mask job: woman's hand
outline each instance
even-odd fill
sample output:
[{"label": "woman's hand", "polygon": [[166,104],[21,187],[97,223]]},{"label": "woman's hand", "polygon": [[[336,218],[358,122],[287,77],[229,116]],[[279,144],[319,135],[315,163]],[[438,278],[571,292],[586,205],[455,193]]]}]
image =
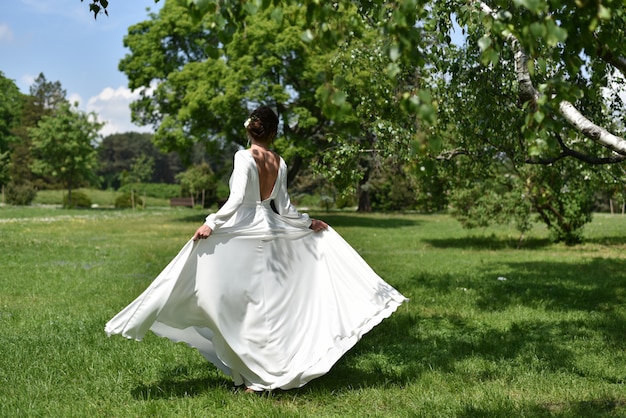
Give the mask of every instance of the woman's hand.
[{"label": "woman's hand", "polygon": [[311,219],[311,224],[309,228],[313,230],[315,232],[320,232],[327,229],[328,228],[328,224],[327,224],[323,221],[315,219]]},{"label": "woman's hand", "polygon": [[208,238],[211,234],[212,233],[212,229],[210,227],[205,224],[204,224],[198,228],[193,237],[193,241],[195,241],[199,239],[204,239]]}]

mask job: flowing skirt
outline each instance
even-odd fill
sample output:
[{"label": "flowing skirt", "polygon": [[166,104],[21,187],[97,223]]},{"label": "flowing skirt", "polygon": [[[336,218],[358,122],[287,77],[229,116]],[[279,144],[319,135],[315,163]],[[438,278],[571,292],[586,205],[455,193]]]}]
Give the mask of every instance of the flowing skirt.
[{"label": "flowing skirt", "polygon": [[303,231],[271,231],[260,234],[213,234],[207,240],[188,241],[179,253],[141,295],[106,324],[105,330],[108,335],[117,334],[140,341],[148,330],[176,342],[184,342],[197,349],[204,357],[233,378],[236,384],[243,384],[255,390],[287,389],[301,387],[311,380],[328,372],[335,362],[367,332],[393,313],[406,298],[379,277],[341,236],[330,227],[322,233]]}]

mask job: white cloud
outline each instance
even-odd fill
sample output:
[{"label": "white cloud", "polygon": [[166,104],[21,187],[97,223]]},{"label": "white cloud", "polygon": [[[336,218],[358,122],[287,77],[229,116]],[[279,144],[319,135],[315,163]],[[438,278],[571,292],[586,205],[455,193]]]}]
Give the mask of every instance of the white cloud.
[{"label": "white cloud", "polygon": [[[85,109],[88,112],[93,112],[97,114],[100,121],[106,123],[100,132],[104,137],[114,133],[135,132],[153,132],[152,127],[141,127],[136,125],[131,122],[131,112],[129,107],[130,103],[139,97],[139,92],[134,92],[122,86],[115,89],[109,87],[105,88],[96,96],[90,98],[87,102]],[[82,102],[81,97],[77,95],[73,95],[69,97],[70,102],[78,101]]]},{"label": "white cloud", "polygon": [[86,23],[93,20],[93,15],[89,12],[89,8],[88,4],[82,1],[64,0],[57,0],[54,2],[49,2],[38,0],[21,0],[21,3],[32,12],[39,14],[65,17]]},{"label": "white cloud", "polygon": [[9,43],[13,41],[14,37],[13,38],[13,33],[8,25],[4,23],[0,23],[0,43],[4,42]]}]

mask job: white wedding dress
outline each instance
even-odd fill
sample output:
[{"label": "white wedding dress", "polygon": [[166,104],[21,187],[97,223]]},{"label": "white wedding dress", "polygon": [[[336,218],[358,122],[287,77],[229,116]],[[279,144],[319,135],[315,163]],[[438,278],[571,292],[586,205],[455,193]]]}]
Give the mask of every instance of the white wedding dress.
[{"label": "white wedding dress", "polygon": [[236,152],[228,201],[217,213],[207,216],[206,223],[214,229],[209,238],[187,242],[179,253],[140,296],[107,323],[104,329],[109,336],[115,334],[139,340],[150,330],[160,336],[195,347],[204,357],[233,378],[236,385],[244,384],[254,390],[288,389],[299,387],[329,371],[333,364],[366,333],[395,311],[407,299],[377,275],[353,249],[331,228],[317,234],[308,228],[311,221],[307,215],[298,213],[290,202],[286,184],[287,168],[281,157],[278,176],[270,198],[261,201],[257,166],[249,150]]}]

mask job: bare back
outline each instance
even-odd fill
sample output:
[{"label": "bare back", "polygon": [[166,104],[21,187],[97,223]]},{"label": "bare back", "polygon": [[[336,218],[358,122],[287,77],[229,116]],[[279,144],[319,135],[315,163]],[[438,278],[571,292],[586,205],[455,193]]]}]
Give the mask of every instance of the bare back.
[{"label": "bare back", "polygon": [[255,160],[258,172],[260,193],[260,198],[262,201],[267,199],[270,197],[277,179],[280,165],[280,160],[277,154],[264,148],[253,146],[249,150]]}]

